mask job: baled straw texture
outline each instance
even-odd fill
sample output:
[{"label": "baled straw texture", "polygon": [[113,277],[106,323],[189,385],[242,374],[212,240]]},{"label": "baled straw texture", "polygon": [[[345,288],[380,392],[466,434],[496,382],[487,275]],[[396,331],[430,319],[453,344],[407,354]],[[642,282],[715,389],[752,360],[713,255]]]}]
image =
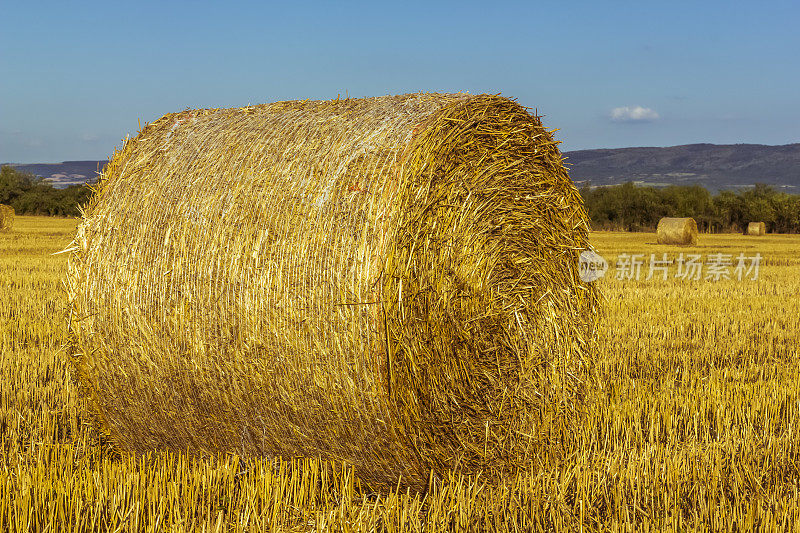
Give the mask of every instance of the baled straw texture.
[{"label": "baled straw texture", "polygon": [[362,480],[376,487],[398,483],[424,490],[431,473],[453,468],[495,477],[528,465],[536,452],[566,439],[581,398],[596,300],[595,289],[579,280],[578,255],[588,245],[588,220],[551,134],[519,104],[498,96],[418,94],[364,99],[286,102],[235,109],[196,110],[167,115],[147,126],[110,161],[73,244],[69,280],[72,305],[71,340],[80,379],[113,441],[137,453],[156,448],[278,456],[317,456],[354,465]]},{"label": "baled straw texture", "polygon": [[657,228],[657,244],[697,245],[698,232],[697,225],[693,218],[674,218],[664,217],[659,222]]},{"label": "baled straw texture", "polygon": [[747,235],[756,236],[761,236],[766,235],[766,224],[763,222],[749,222],[746,232]]},{"label": "baled straw texture", "polygon": [[0,230],[10,230],[13,228],[15,216],[15,210],[10,205],[0,204]]}]

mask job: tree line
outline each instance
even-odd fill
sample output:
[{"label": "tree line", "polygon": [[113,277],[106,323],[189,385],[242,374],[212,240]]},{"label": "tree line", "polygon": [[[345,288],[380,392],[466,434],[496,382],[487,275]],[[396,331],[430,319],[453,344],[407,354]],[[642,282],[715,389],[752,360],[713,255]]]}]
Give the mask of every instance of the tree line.
[{"label": "tree line", "polygon": [[[580,191],[594,229],[604,229],[634,231],[654,230],[661,217],[693,217],[701,231],[712,232],[741,231],[752,221],[764,221],[769,231],[780,233],[800,233],[800,195],[783,193],[765,185],[759,185],[742,191],[723,191],[713,195],[700,185],[687,186],[647,187],[627,183],[619,186],[601,187],[584,187]],[[73,185],[59,190],[33,174],[22,172],[11,166],[3,166],[0,170],[0,203],[12,206],[17,214],[61,216],[79,216],[79,207],[87,202],[92,193],[90,188],[84,185]]]},{"label": "tree line", "polygon": [[661,217],[694,217],[701,232],[742,232],[750,221],[765,222],[768,231],[779,233],[800,233],[800,195],[780,192],[769,186],[760,184],[748,189],[736,191],[722,191],[713,195],[701,185],[683,186],[670,186],[661,188],[642,186],[627,183],[622,185],[596,188],[584,187],[580,191],[594,229],[637,231],[654,230]]},{"label": "tree line", "polygon": [[0,168],[0,204],[11,205],[17,214],[30,215],[71,216],[79,216],[79,206],[85,204],[91,195],[91,190],[86,185],[72,185],[65,188],[56,188],[39,177],[32,174],[20,171],[11,166],[5,165]]}]

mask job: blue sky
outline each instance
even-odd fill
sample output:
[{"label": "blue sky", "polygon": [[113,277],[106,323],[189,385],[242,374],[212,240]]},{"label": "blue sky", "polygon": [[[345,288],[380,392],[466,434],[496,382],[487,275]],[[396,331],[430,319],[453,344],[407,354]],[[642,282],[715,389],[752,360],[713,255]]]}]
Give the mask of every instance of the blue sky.
[{"label": "blue sky", "polygon": [[106,158],[126,135],[164,114],[190,107],[230,107],[288,99],[329,99],[341,95],[370,96],[420,91],[459,91],[501,93],[540,111],[566,150],[631,146],[665,146],[700,142],[784,144],[800,141],[800,1],[613,2],[284,2],[139,2],[2,2],[0,12],[0,162],[30,163]]}]

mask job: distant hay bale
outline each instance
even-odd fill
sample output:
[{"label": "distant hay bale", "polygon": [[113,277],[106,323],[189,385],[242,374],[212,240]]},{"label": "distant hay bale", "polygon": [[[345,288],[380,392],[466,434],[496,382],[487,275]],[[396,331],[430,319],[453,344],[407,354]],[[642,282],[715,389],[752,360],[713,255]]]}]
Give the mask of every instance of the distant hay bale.
[{"label": "distant hay bale", "polygon": [[10,230],[13,228],[15,216],[15,210],[10,205],[0,204],[0,230]]},{"label": "distant hay bale", "polygon": [[520,105],[500,96],[415,94],[362,99],[281,102],[235,109],[192,110],[164,116],[143,129],[116,154],[106,168],[73,243],[68,282],[72,307],[70,337],[80,381],[106,430],[120,447],[136,452],[163,449],[273,456],[317,456],[354,465],[361,479],[374,486],[402,485],[424,489],[431,472],[454,468],[492,478],[526,466],[535,455],[570,434],[586,382],[597,291],[579,278],[578,255],[588,244],[588,218],[550,132]]},{"label": "distant hay bale", "polygon": [[698,231],[696,223],[693,218],[674,218],[664,217],[659,222],[657,228],[657,244],[697,245]]},{"label": "distant hay bale", "polygon": [[757,236],[762,236],[766,234],[766,224],[763,222],[749,222],[746,232],[746,235]]}]

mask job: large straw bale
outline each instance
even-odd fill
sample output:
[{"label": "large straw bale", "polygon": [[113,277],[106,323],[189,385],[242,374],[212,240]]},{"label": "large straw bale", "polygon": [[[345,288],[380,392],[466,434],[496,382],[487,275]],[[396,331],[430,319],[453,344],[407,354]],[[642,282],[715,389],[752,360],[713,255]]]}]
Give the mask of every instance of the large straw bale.
[{"label": "large straw bale", "polygon": [[697,245],[698,232],[697,225],[693,218],[675,218],[665,217],[659,220],[657,228],[657,244]]},{"label": "large straw bale", "polygon": [[77,234],[70,263],[71,343],[81,382],[111,439],[127,450],[167,449],[281,456],[318,456],[354,465],[362,480],[377,487],[396,483],[424,489],[431,472],[454,468],[495,477],[529,464],[534,454],[567,438],[580,405],[596,301],[595,288],[579,280],[578,255],[588,244],[588,219],[551,134],[519,104],[500,96],[414,94],[362,99],[282,102],[235,109],[189,110],[159,118],[124,145],[107,166]]},{"label": "large straw bale", "polygon": [[10,205],[0,204],[0,230],[10,230],[13,228],[15,217],[15,210]]},{"label": "large straw bale", "polygon": [[766,224],[763,222],[750,222],[747,227],[746,231],[746,235],[757,236],[761,236],[766,235]]}]

